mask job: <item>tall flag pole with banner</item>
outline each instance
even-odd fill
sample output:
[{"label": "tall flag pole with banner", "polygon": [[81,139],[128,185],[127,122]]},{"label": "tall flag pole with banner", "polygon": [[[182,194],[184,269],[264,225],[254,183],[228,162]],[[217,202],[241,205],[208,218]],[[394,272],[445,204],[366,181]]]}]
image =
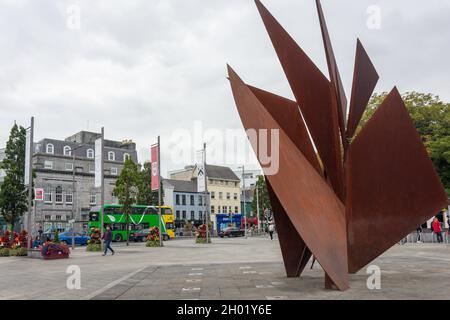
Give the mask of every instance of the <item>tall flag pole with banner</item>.
[{"label": "tall flag pole with banner", "polygon": [[206,143],[204,143],[202,150],[198,152],[197,157],[197,192],[201,193],[202,192],[204,193],[205,215],[206,235],[206,243],[209,243],[209,206],[207,186],[206,169]]},{"label": "tall flag pole with banner", "polygon": [[101,129],[101,136],[95,140],[95,188],[100,188],[100,194],[101,198],[100,203],[101,208],[100,221],[101,228],[100,229],[102,249],[103,249],[103,245],[104,223],[103,213],[104,205],[104,157],[103,153],[104,143],[104,126]]},{"label": "tall flag pole with banner", "polygon": [[162,238],[161,209],[161,186],[160,163],[160,135],[157,139],[157,144],[151,145],[151,190],[153,191],[158,190],[158,204],[159,232],[159,236],[160,246],[163,246]]},{"label": "tall flag pole with banner", "polygon": [[32,204],[33,190],[32,181],[33,183],[32,172],[32,160],[33,146],[34,124],[34,117],[31,117],[31,122],[30,126],[26,132],[26,140],[25,161],[24,184],[28,186],[28,204],[27,225],[27,229],[29,237],[32,237],[31,228]]}]

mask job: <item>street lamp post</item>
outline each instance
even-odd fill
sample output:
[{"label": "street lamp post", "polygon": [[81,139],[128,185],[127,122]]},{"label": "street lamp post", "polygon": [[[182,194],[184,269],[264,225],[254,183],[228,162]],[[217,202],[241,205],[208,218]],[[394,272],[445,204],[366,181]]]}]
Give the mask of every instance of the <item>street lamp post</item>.
[{"label": "street lamp post", "polygon": [[[73,148],[72,153],[72,161],[73,159],[72,166],[72,216],[72,248],[74,251],[75,247],[75,219],[76,221],[75,214],[75,165],[76,159],[75,155],[75,151],[84,146],[84,144],[81,144]],[[77,207],[78,209],[78,204]]]},{"label": "street lamp post", "polygon": [[256,184],[256,201],[257,211],[258,227],[258,235],[260,232],[260,222],[259,205],[259,190],[257,182]]},{"label": "street lamp post", "polygon": [[245,169],[243,164],[242,166],[242,171],[243,189],[243,204],[244,222],[244,229],[245,239],[247,239],[247,222],[246,207],[246,203],[245,186]]}]

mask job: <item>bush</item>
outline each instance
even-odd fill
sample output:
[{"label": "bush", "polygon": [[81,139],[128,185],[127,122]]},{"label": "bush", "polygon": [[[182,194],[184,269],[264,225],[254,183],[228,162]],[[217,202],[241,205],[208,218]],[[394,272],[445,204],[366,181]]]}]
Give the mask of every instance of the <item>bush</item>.
[{"label": "bush", "polygon": [[208,237],[208,242],[206,238],[198,237],[196,239],[196,243],[198,244],[202,244],[211,243],[211,237]]},{"label": "bush", "polygon": [[8,248],[3,248],[0,252],[0,256],[2,256],[6,257],[10,256],[10,249]]},{"label": "bush", "polygon": [[101,251],[101,244],[95,243],[89,243],[86,248],[86,251],[91,252],[97,252]]},{"label": "bush", "polygon": [[16,256],[26,256],[28,255],[28,251],[27,248],[21,247],[17,249],[16,250]]},{"label": "bush", "polygon": [[160,247],[160,243],[159,240],[157,241],[148,240],[146,243],[146,247]]}]

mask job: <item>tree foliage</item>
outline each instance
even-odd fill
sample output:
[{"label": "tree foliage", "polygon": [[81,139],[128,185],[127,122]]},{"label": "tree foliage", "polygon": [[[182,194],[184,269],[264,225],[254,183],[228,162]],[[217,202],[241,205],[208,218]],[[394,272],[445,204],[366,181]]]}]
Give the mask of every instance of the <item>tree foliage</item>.
[{"label": "tree foliage", "polygon": [[129,233],[129,215],[131,214],[132,206],[137,203],[137,199],[138,195],[140,179],[141,179],[139,170],[138,166],[131,159],[130,157],[125,160],[124,166],[116,182],[116,185],[113,191],[113,195],[117,197],[123,211],[126,216],[127,232],[127,243],[128,245]]},{"label": "tree foliage", "polygon": [[[450,195],[450,104],[441,101],[439,97],[435,95],[416,92],[406,92],[402,97],[410,115],[418,131],[439,176],[446,190],[448,195]],[[358,131],[362,128],[385,98],[388,94],[384,92],[380,94],[374,94],[371,99],[359,126]]]},{"label": "tree foliage", "polygon": [[[151,162],[145,162],[142,169],[139,174],[140,178],[139,182],[137,203],[141,205],[147,205],[158,206],[158,191],[152,191],[151,186],[151,176],[152,178],[151,169]],[[161,185],[161,206],[163,203],[163,189]]]},{"label": "tree foliage", "polygon": [[9,140],[6,145],[5,157],[0,164],[1,168],[5,171],[6,175],[2,184],[0,187],[0,213],[8,224],[10,224],[12,229],[17,220],[28,208],[27,199],[28,189],[24,184],[25,158],[26,130],[21,126],[14,124],[10,132]]},{"label": "tree foliage", "polygon": [[[259,215],[258,219],[263,219],[264,217],[263,215],[266,210],[266,209],[271,210],[271,208],[267,187],[264,176],[260,174],[256,183],[256,187],[258,190],[259,213]],[[252,210],[253,212],[257,212],[257,202],[256,189],[255,192],[253,199],[252,206]]]}]

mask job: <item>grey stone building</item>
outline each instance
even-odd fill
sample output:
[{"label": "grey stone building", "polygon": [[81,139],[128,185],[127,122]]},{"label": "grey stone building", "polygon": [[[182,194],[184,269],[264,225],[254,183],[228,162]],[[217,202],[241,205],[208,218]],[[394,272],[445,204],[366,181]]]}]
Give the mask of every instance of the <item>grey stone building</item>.
[{"label": "grey stone building", "polygon": [[[81,131],[63,140],[51,139],[46,138],[34,144],[33,163],[33,169],[36,175],[34,182],[35,188],[44,188],[44,201],[36,201],[32,212],[31,225],[31,230],[34,235],[40,227],[44,232],[50,229],[57,229],[62,230],[69,227],[69,220],[74,218],[76,222],[75,227],[77,231],[87,227],[90,208],[100,204],[100,189],[94,187],[94,180],[95,140],[100,137],[99,133]],[[105,140],[104,155],[105,203],[118,203],[112,195],[115,183],[123,167],[126,157],[130,157],[137,164],[136,144],[129,140],[121,141]]]}]

